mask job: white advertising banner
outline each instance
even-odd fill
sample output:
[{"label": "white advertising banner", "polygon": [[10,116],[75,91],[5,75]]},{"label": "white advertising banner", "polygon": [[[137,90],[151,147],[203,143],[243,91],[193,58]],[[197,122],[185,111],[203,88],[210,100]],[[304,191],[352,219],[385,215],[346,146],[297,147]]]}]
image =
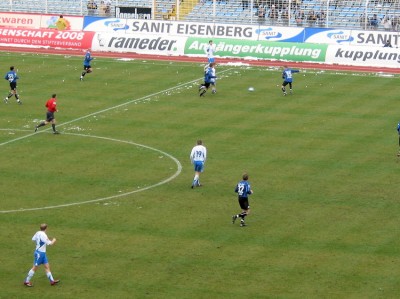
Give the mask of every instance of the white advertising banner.
[{"label": "white advertising banner", "polygon": [[174,36],[157,35],[159,36],[142,34],[134,35],[129,34],[122,35],[118,33],[102,32],[100,33],[96,33],[92,43],[92,49],[96,51],[118,52],[123,53],[134,53],[156,55],[170,55],[177,56],[183,54],[186,41],[186,38]]},{"label": "white advertising banner", "polygon": [[345,45],[341,46],[336,46],[332,45],[328,47],[325,60],[328,63],[343,65],[369,66],[376,67],[387,67],[396,68],[400,67],[400,52],[394,48],[372,47],[348,46]]},{"label": "white advertising banner", "polygon": [[[48,15],[32,14],[14,13],[10,13],[0,12],[0,27],[17,28],[40,29],[56,29],[56,23],[60,16],[61,15]],[[65,30],[82,30],[83,24],[83,17],[79,16],[63,16],[64,21],[65,19],[66,26]]]},{"label": "white advertising banner", "polygon": [[123,34],[171,35],[188,37],[225,38],[252,40],[258,40],[275,41],[297,39],[304,40],[303,32],[305,28],[273,27],[269,26],[230,24],[202,23],[190,22],[163,21],[139,19],[128,19],[108,18],[104,19],[94,18],[85,18],[84,31],[111,32]]}]

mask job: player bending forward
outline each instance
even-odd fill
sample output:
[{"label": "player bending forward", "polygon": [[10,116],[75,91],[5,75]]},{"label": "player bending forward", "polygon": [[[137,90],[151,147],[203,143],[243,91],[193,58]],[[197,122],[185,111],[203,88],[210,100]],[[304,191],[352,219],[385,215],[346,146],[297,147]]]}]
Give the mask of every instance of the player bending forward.
[{"label": "player bending forward", "polygon": [[204,96],[209,87],[212,86],[212,93],[216,93],[216,81],[217,75],[216,77],[215,63],[210,63],[208,68],[205,71],[204,79],[204,83],[200,85],[199,90],[199,95],[200,97]]}]

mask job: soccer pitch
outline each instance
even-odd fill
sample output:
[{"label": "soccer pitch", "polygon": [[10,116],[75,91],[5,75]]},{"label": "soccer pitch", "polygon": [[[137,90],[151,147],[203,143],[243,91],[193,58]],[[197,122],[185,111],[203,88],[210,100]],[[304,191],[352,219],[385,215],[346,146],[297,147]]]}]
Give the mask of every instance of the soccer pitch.
[{"label": "soccer pitch", "polygon": [[[400,118],[398,111],[398,75],[307,70],[294,75],[293,95],[283,96],[280,89],[282,70],[277,68],[225,65],[217,65],[217,93],[200,98],[196,90],[203,79],[203,64],[103,58],[99,58],[92,64],[94,71],[79,82],[83,57],[74,56],[2,53],[0,63],[5,73],[14,64],[19,75],[18,89],[23,105],[17,105],[14,98],[0,107],[1,191],[0,209],[2,266],[0,273],[1,298],[396,298],[400,292],[399,176],[398,140],[396,126]],[[24,288],[23,281],[32,264],[34,244],[30,239],[44,221],[49,224],[48,235],[59,240],[47,249],[53,276],[62,282],[51,288],[41,267],[33,277],[34,288]],[[246,170],[255,194],[250,196],[251,213],[244,228],[231,224],[231,216],[240,211],[234,187]],[[188,154],[199,138],[208,149],[208,158],[201,179],[203,187],[191,190],[193,171]],[[58,98],[57,129],[63,134],[53,135],[48,125],[34,134],[34,126],[45,117],[45,102],[54,92]],[[8,83],[3,79],[3,98],[7,95]]]}]

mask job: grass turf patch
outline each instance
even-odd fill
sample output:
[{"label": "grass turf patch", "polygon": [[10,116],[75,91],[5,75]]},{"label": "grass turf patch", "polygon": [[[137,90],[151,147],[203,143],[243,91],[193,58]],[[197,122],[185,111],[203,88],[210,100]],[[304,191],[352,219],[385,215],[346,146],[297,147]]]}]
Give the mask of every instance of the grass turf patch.
[{"label": "grass turf patch", "polygon": [[[108,196],[142,188],[161,181],[177,172],[177,165],[164,155],[129,143],[142,144],[162,151],[176,158],[183,166],[181,173],[172,181],[148,190],[113,199],[56,209],[2,214],[0,218],[4,233],[0,249],[6,258],[0,276],[1,298],[55,297],[60,298],[243,298],[391,298],[399,293],[398,265],[399,259],[398,182],[397,134],[395,130],[398,121],[396,84],[398,77],[381,77],[377,74],[364,74],[312,71],[308,70],[295,75],[293,95],[282,96],[280,69],[273,68],[217,66],[217,93],[200,98],[197,93],[198,84],[202,82],[203,66],[195,63],[174,63],[136,60],[96,59],[93,72],[81,82],[82,57],[2,53],[0,65],[15,65],[21,78],[18,85],[23,105],[19,106],[12,99],[0,109],[1,179],[0,210],[17,209],[60,205]],[[24,289],[22,282],[32,262],[33,243],[29,240],[41,222],[49,223],[49,235],[57,237],[58,243],[47,251],[54,276],[63,280],[59,286],[50,288],[41,268],[34,278],[35,288]],[[231,215],[240,211],[233,188],[244,171],[248,171],[254,192],[250,199],[252,210],[245,228],[230,224]],[[190,189],[193,173],[189,160],[189,152],[198,138],[202,138],[210,154],[201,177],[203,188]],[[57,92],[59,111],[56,115],[60,136],[54,136],[44,129],[33,135],[34,125],[45,116],[44,102]],[[4,96],[9,85],[4,81]],[[256,91],[247,92],[250,85]]]}]

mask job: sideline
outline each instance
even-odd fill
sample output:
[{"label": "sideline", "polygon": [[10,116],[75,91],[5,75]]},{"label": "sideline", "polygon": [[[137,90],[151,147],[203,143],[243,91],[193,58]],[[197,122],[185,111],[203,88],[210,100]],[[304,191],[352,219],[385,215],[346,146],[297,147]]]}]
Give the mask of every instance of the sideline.
[{"label": "sideline", "polygon": [[[282,67],[285,65],[295,68],[339,71],[360,72],[379,73],[400,74],[400,68],[377,67],[344,65],[315,63],[311,62],[290,62],[282,60],[264,60],[232,58],[218,57],[217,55],[217,64],[238,63],[248,64],[253,66],[266,67]],[[91,53],[97,57],[118,58],[125,58],[146,60],[186,62],[195,62],[206,63],[206,59],[203,57],[179,56],[169,56],[129,53],[101,52],[97,51]],[[47,48],[25,48],[0,46],[0,51],[7,52],[27,54],[27,53],[61,55],[81,56],[84,51],[80,50]]]}]

